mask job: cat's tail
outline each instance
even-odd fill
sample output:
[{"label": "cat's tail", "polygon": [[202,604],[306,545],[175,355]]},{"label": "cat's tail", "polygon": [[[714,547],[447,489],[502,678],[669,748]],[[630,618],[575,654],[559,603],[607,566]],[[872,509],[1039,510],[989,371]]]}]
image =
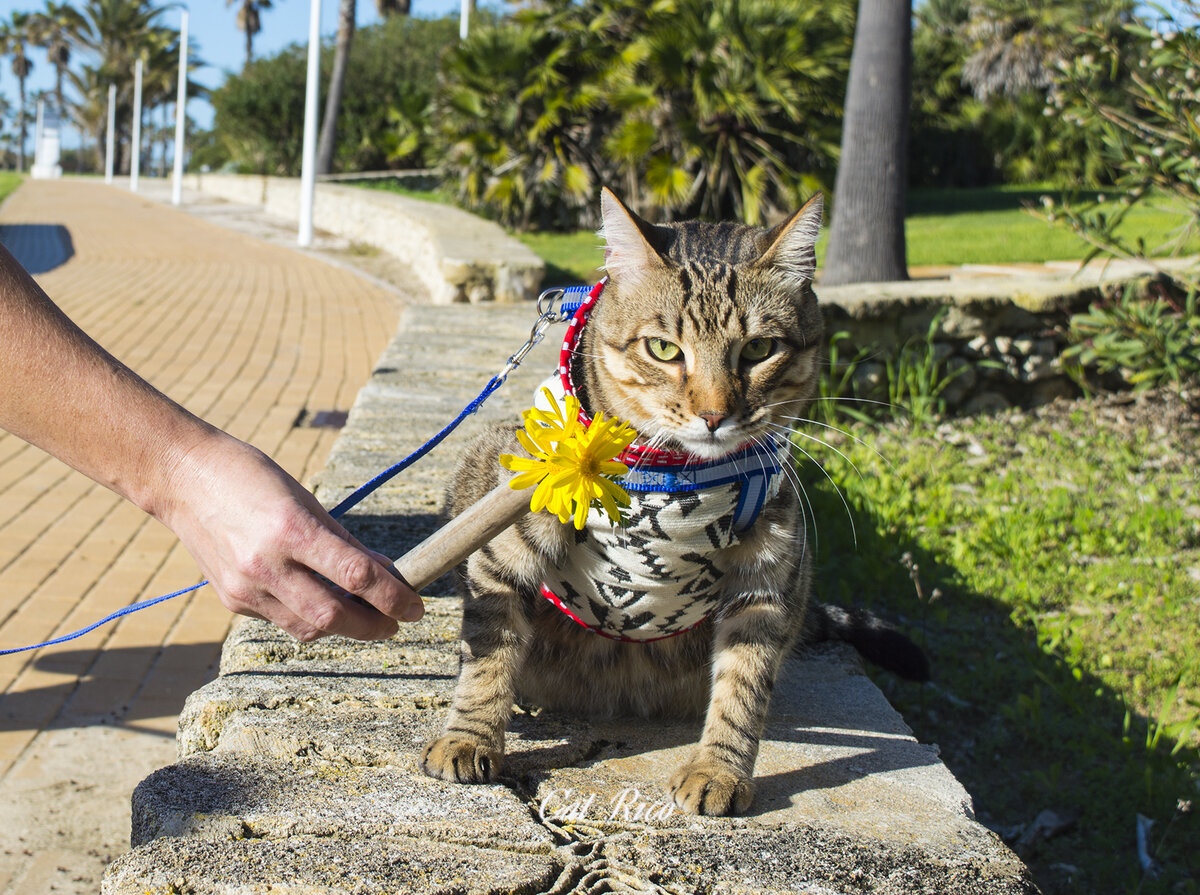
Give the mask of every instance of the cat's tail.
[{"label": "cat's tail", "polygon": [[833,640],[839,640],[849,643],[868,661],[907,680],[922,682],[930,680],[930,664],[927,656],[920,646],[875,614],[863,609],[847,609],[829,604],[812,602],[806,613],[802,644]]}]

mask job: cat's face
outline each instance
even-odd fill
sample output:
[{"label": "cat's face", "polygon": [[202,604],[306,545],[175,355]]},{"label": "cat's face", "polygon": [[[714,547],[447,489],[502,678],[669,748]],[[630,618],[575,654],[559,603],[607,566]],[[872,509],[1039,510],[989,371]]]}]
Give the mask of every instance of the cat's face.
[{"label": "cat's face", "polygon": [[814,245],[820,224],[821,202],[818,196],[775,230],[765,231],[738,225],[689,223],[653,226],[641,221],[605,190],[604,223],[610,281],[593,314],[584,343],[589,356],[584,365],[593,410],[604,410],[632,423],[646,441],[668,447],[678,447],[705,459],[717,458],[766,437],[801,413],[814,391],[818,373],[817,352],[822,333],[821,318],[810,286],[815,267]]}]

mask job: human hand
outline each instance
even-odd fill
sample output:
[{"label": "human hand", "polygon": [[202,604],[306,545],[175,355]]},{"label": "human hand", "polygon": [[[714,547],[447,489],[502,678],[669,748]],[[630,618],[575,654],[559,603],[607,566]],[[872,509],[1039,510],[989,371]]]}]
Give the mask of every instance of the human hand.
[{"label": "human hand", "polygon": [[215,429],[174,465],[165,490],[167,497],[153,512],[180,537],[225,606],[233,612],[270,621],[304,642],[334,633],[360,640],[386,639],[396,633],[399,621],[417,621],[425,612],[420,598],[397,575],[390,559],[363,547],[308,492],[263,453]]}]

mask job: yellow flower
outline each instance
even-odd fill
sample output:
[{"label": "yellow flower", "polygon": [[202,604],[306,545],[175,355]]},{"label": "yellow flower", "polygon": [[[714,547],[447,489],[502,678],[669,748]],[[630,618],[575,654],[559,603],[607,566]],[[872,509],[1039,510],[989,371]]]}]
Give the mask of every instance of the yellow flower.
[{"label": "yellow flower", "polygon": [[614,459],[636,438],[636,433],[629,425],[600,413],[586,427],[579,419],[579,402],[572,396],[565,396],[562,409],[548,389],[542,389],[552,410],[530,409],[523,414],[525,428],[517,432],[518,440],[531,456],[526,458],[505,453],[498,458],[505,468],[518,473],[509,483],[515,491],[537,484],[530,501],[531,511],[549,510],[564,523],[573,520],[576,529],[583,529],[589,509],[597,500],[614,524],[620,521],[620,506],[629,506],[629,495],[611,478],[628,472],[628,466]]}]

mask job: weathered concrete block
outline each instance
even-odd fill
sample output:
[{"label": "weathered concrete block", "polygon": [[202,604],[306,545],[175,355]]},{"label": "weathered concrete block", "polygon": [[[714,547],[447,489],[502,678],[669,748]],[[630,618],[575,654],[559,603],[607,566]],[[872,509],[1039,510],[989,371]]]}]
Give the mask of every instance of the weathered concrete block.
[{"label": "weathered concrete block", "polygon": [[[562,714],[518,709],[509,727],[505,768],[492,786],[458,786],[426,778],[417,767],[418,752],[444,720],[457,670],[458,604],[455,598],[427,600],[427,617],[384,644],[334,639],[301,645],[263,622],[244,621],[229,636],[219,679],[193,694],[180,720],[180,762],[147,778],[134,794],[134,850],[109,868],[105,895],[179,891],[215,895],[413,892],[580,893],[602,892],[1022,893],[1035,891],[1018,859],[972,817],[970,798],[940,761],[935,746],[918,743],[846,647],[823,648],[785,662],[756,769],[757,797],[746,817],[713,819],[682,815],[670,801],[666,781],[697,740],[701,723],[616,719],[595,724]],[[424,423],[390,428],[386,439],[368,431],[390,414],[411,424],[407,406],[416,379],[440,397],[420,410],[443,425],[494,370],[495,358],[466,337],[456,349],[426,334],[452,323],[429,316],[478,309],[411,309],[371,388],[364,391],[317,492],[326,503],[352,485],[345,470],[381,469],[429,436]],[[380,490],[343,520],[372,546],[401,544],[435,517],[430,507],[472,431],[491,419],[516,417],[553,361],[553,340],[547,340],[504,392],[444,445],[417,477]],[[530,320],[497,306],[472,324],[507,346],[524,340]]]},{"label": "weathered concrete block", "polygon": [[[497,225],[449,205],[428,202],[396,194],[322,182],[315,187],[312,222],[319,229],[384,251],[410,266],[426,286],[435,304],[472,301],[520,302],[535,299],[545,268],[540,258]],[[294,221],[300,217],[300,179],[249,175],[206,174],[189,176],[185,182],[191,188],[235,202],[260,205],[271,214]]]},{"label": "weathered concrete block", "polygon": [[390,895],[413,892],[495,895],[514,892],[551,892],[570,866],[556,855],[531,854],[431,842],[422,839],[399,837],[296,835],[281,839],[179,837],[158,839],[116,861],[105,875],[101,895],[335,895]]}]

